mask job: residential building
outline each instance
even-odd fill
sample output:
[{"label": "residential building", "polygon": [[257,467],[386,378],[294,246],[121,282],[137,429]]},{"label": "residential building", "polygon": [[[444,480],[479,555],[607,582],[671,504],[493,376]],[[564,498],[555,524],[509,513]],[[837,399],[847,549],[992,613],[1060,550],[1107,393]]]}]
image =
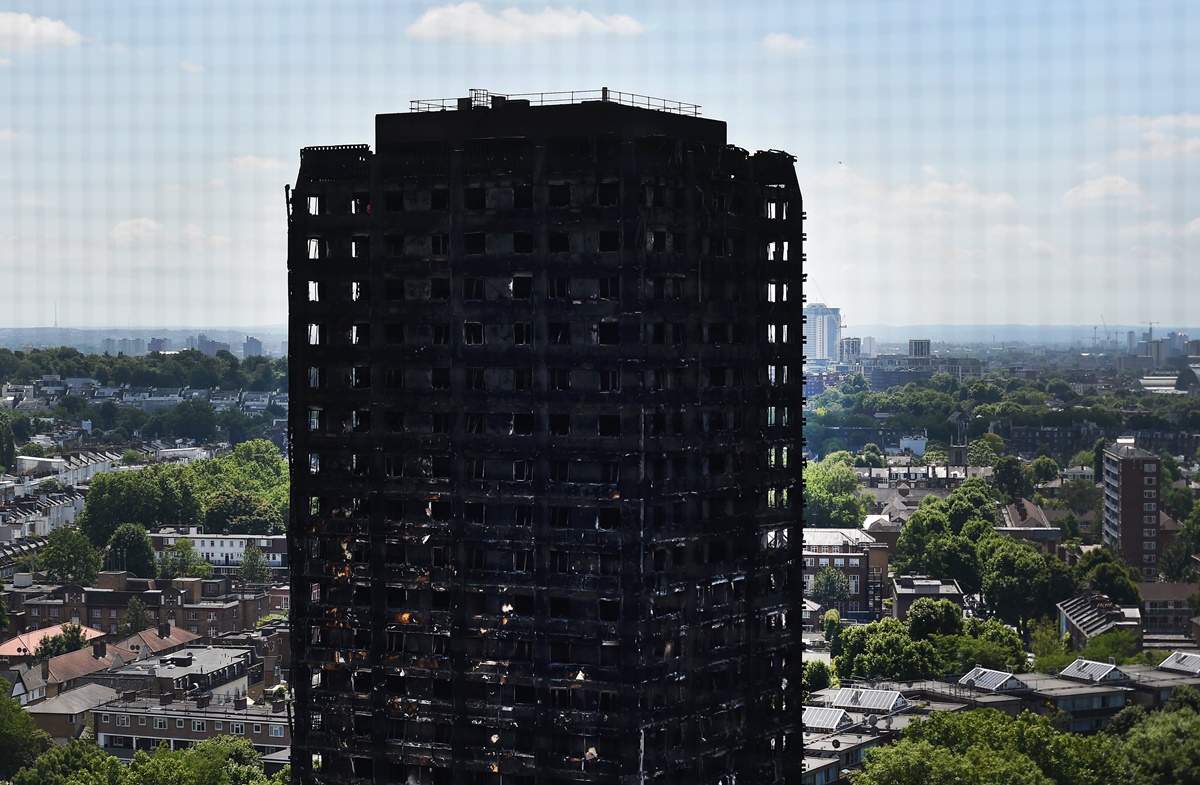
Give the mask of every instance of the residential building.
[{"label": "residential building", "polygon": [[803,567],[802,576],[805,595],[810,594],[812,582],[820,571],[826,568],[833,568],[845,573],[849,586],[849,596],[846,602],[833,605],[843,617],[865,621],[877,619],[882,616],[888,570],[888,549],[863,529],[804,527],[802,534]]},{"label": "residential building", "polygon": [[230,735],[249,739],[261,754],[273,753],[291,745],[290,718],[282,701],[260,704],[250,703],[244,696],[229,702],[216,702],[206,695],[193,700],[180,700],[165,694],[158,698],[141,697],[134,693],[125,693],[120,698],[92,711],[94,717],[97,744],[108,753],[127,760],[138,751],[152,753],[164,742],[172,749],[180,749],[213,736]]},{"label": "residential building", "polygon": [[251,336],[246,336],[243,346],[242,358],[248,358],[254,356],[263,356],[263,345],[260,340]]},{"label": "residential building", "polygon": [[906,621],[909,609],[917,599],[928,598],[935,600],[948,599],[963,608],[965,596],[956,580],[947,578],[934,578],[921,575],[905,575],[896,577],[891,581],[892,617],[902,621]]},{"label": "residential building", "polygon": [[96,710],[118,697],[118,693],[114,690],[99,684],[86,684],[26,708],[37,727],[49,734],[58,744],[64,745],[73,739],[81,738]]},{"label": "residential building", "polygon": [[288,535],[230,534],[206,534],[201,527],[188,527],[184,529],[164,528],[151,533],[151,540],[160,561],[165,550],[169,550],[180,539],[190,540],[198,554],[214,567],[214,575],[236,579],[248,547],[256,547],[263,553],[272,569],[274,580],[284,582],[288,580]]},{"label": "residential building", "polygon": [[829,307],[822,303],[804,304],[803,311],[804,328],[803,332],[806,362],[825,360],[831,363],[839,361],[839,347],[841,339],[841,319],[840,308]]},{"label": "residential building", "polygon": [[1157,575],[1157,561],[1174,535],[1160,528],[1161,461],[1158,455],[1137,447],[1132,437],[1120,437],[1116,443],[1105,448],[1103,462],[1103,542],[1121,552],[1127,562],[1140,567],[1144,580],[1153,581]]},{"label": "residential building", "polygon": [[414,102],[412,112],[376,117],[376,152],[365,145],[305,148],[289,204],[290,378],[292,619],[305,634],[293,639],[297,783],[341,782],[714,783],[730,774],[748,782],[781,777],[798,746],[800,670],[800,604],[800,477],[802,204],[791,155],[776,150],[750,154],[727,143],[725,123],[694,116],[696,108],[605,91],[593,95],[491,96],[480,90],[458,101]]},{"label": "residential building", "polygon": [[1122,606],[1115,603],[1107,596],[1098,592],[1088,590],[1057,604],[1060,634],[1069,634],[1072,648],[1080,651],[1092,637],[1118,630],[1126,630],[1134,634],[1140,642],[1142,635],[1142,622],[1140,610],[1136,605]]}]

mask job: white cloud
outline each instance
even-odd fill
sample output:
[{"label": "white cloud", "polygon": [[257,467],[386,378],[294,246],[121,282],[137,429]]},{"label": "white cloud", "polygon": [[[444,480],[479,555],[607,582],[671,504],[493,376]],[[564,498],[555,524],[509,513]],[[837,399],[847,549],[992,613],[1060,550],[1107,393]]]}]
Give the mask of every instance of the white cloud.
[{"label": "white cloud", "polygon": [[82,36],[60,20],[54,20],[47,17],[35,17],[29,14],[12,12],[0,12],[0,51],[15,52],[30,52],[39,48],[57,46],[77,46],[83,40]]},{"label": "white cloud", "polygon": [[1172,227],[1164,221],[1160,220],[1153,220],[1151,221],[1144,221],[1139,224],[1123,227],[1117,233],[1123,237],[1141,238],[1170,237],[1173,233]]},{"label": "white cloud", "polygon": [[1182,234],[1190,236],[1200,235],[1200,218],[1195,218],[1188,222],[1181,230]]},{"label": "white cloud", "polygon": [[230,161],[231,165],[236,169],[255,171],[265,171],[284,169],[288,165],[281,160],[251,155],[233,157]]},{"label": "white cloud", "polygon": [[1111,116],[1102,119],[1107,122],[1125,126],[1149,129],[1200,129],[1200,114],[1184,113],[1154,116],[1140,115]]},{"label": "white cloud", "polygon": [[1194,156],[1200,154],[1200,137],[1183,137],[1152,130],[1141,134],[1140,143],[1137,147],[1119,149],[1113,152],[1113,158],[1120,160],[1135,160],[1155,158],[1174,158]]},{"label": "white cloud", "polygon": [[987,231],[988,235],[994,238],[1015,237],[1028,236],[1032,234],[1032,229],[1027,226],[1019,224],[998,224],[987,227]]},{"label": "white cloud", "polygon": [[1119,175],[1106,175],[1085,182],[1068,190],[1063,197],[1064,201],[1069,204],[1087,204],[1110,200],[1140,200],[1143,194],[1141,188],[1135,183]]},{"label": "white cloud", "polygon": [[928,176],[932,176],[936,174],[938,170],[935,166],[929,165],[923,165],[921,168],[922,173]]},{"label": "white cloud", "polygon": [[191,74],[198,74],[205,73],[206,70],[204,66],[184,60],[179,63],[179,70],[184,73]]},{"label": "white cloud", "polygon": [[772,33],[763,37],[762,42],[764,46],[768,51],[785,53],[794,53],[803,51],[809,48],[809,42],[805,39],[799,38],[787,33]]},{"label": "white cloud", "polygon": [[598,17],[589,12],[570,8],[555,9],[547,7],[538,12],[530,13],[515,7],[505,8],[496,13],[487,10],[479,2],[465,2],[429,8],[405,30],[410,38],[431,40],[438,39],[454,39],[475,43],[508,43],[552,39],[574,38],[586,33],[636,35],[644,32],[644,26],[632,17],[624,15],[610,15]]},{"label": "white cloud", "polygon": [[0,128],[0,142],[4,142],[15,141],[24,137],[26,134],[11,128]]},{"label": "white cloud", "polygon": [[109,239],[112,244],[119,247],[129,247],[156,242],[162,240],[164,233],[163,225],[148,218],[136,218],[117,223],[109,233]]},{"label": "white cloud", "polygon": [[5,58],[0,58],[0,67],[6,67],[12,64],[11,59]]},{"label": "white cloud", "polygon": [[990,210],[1016,206],[1016,200],[1011,194],[1005,193],[987,194],[965,183],[950,183],[942,181],[932,181],[918,185],[904,186],[896,190],[895,194],[899,199],[931,207],[967,207]]},{"label": "white cloud", "polygon": [[204,232],[200,227],[190,224],[183,227],[179,235],[180,243],[191,248],[229,248],[232,244],[232,240],[228,236],[220,235],[210,235]]}]

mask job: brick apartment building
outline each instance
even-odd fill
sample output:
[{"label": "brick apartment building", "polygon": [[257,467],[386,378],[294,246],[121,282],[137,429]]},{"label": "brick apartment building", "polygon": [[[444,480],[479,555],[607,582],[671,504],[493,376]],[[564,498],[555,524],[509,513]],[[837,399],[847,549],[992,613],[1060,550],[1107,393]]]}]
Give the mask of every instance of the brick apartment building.
[{"label": "brick apartment building", "polygon": [[803,530],[803,570],[804,592],[808,594],[816,574],[826,567],[832,567],[843,572],[848,580],[850,593],[847,602],[834,605],[843,616],[860,620],[877,619],[883,615],[883,598],[890,596],[890,588],[887,584],[889,551],[886,546],[864,531],[856,529],[821,528],[809,527]]},{"label": "brick apartment building", "polygon": [[1163,509],[1161,463],[1160,456],[1135,446],[1134,437],[1120,437],[1115,444],[1105,447],[1103,462],[1103,542],[1121,552],[1127,562],[1140,568],[1145,581],[1154,581],[1157,576],[1157,562],[1178,531],[1178,523],[1169,517]]}]

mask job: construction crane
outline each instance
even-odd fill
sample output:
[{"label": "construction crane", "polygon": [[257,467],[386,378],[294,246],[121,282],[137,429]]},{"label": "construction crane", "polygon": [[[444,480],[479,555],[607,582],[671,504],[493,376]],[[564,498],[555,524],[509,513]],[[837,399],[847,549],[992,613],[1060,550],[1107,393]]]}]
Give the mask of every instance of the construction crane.
[{"label": "construction crane", "polygon": [[1116,349],[1112,342],[1112,339],[1110,331],[1102,314],[1102,325],[1104,326],[1106,339],[1105,343],[1106,351],[1112,349]]}]

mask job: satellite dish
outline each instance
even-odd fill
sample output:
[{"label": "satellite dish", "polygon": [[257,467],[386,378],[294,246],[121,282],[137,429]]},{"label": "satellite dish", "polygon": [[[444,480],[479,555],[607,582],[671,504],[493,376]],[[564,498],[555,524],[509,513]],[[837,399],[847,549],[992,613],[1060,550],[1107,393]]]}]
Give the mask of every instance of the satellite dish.
[{"label": "satellite dish", "polygon": [[875,727],[877,724],[879,719],[877,715],[871,714],[866,718],[868,723],[871,727]]},{"label": "satellite dish", "polygon": [[973,678],[968,678],[964,683],[965,686],[970,689],[974,689],[976,685],[976,680]]},{"label": "satellite dish", "polygon": [[836,749],[840,748],[841,744],[839,740],[835,739],[831,741],[831,746],[835,749]]}]

